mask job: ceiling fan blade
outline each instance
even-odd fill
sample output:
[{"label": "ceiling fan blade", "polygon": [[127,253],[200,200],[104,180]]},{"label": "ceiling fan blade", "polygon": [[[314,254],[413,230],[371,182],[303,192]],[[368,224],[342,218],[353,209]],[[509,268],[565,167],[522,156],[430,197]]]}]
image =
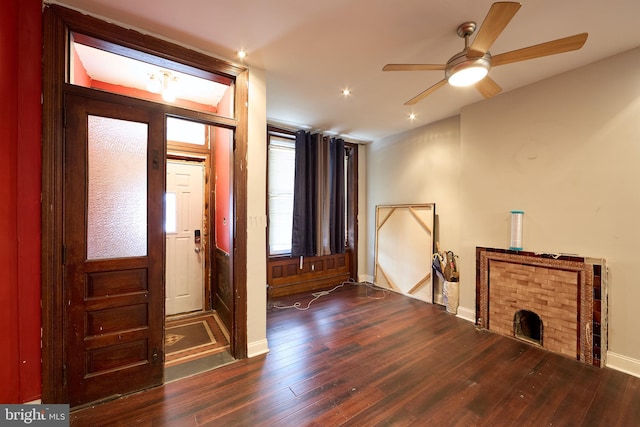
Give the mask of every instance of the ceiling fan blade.
[{"label": "ceiling fan blade", "polygon": [[492,79],[488,75],[481,80],[475,84],[476,89],[478,90],[483,97],[487,99],[492,97],[496,95],[502,91],[502,88]]},{"label": "ceiling fan blade", "polygon": [[483,54],[487,52],[515,15],[522,5],[517,2],[497,2],[492,5],[479,30],[469,49],[471,51]]},{"label": "ceiling fan blade", "polygon": [[444,79],[433,85],[410,100],[404,103],[406,104],[403,105],[414,105],[416,104],[438,89],[443,86],[447,83],[447,79]]},{"label": "ceiling fan blade", "polygon": [[412,71],[435,70],[445,70],[445,64],[388,64],[383,67],[382,71]]},{"label": "ceiling fan blade", "polygon": [[583,33],[575,35],[516,50],[496,55],[491,58],[491,66],[497,66],[552,55],[577,50],[583,46],[587,39],[589,33]]}]

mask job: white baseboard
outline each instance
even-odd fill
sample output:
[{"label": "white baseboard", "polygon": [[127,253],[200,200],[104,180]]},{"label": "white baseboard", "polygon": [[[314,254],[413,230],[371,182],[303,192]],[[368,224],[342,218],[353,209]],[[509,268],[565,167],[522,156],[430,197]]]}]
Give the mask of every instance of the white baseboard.
[{"label": "white baseboard", "polygon": [[364,274],[360,274],[358,277],[358,281],[360,282],[364,282],[373,283],[373,276]]},{"label": "white baseboard", "polygon": [[259,341],[248,343],[247,354],[249,358],[265,354],[269,352],[268,343],[269,342],[265,339]]},{"label": "white baseboard", "polygon": [[640,360],[631,358],[627,356],[621,355],[607,350],[607,355],[606,366],[612,369],[614,369],[640,378]]},{"label": "white baseboard", "polygon": [[457,315],[456,316],[462,319],[475,323],[475,310],[469,309],[468,308],[459,306],[457,311]]}]

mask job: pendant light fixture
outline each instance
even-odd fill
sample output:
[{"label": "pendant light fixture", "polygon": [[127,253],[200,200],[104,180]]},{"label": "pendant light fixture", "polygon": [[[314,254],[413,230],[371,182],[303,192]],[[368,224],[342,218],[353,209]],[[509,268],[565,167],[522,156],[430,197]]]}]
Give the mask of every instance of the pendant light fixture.
[{"label": "pendant light fixture", "polygon": [[157,73],[149,75],[149,80],[146,88],[152,93],[161,94],[164,101],[169,102],[174,102],[176,98],[175,95],[175,88],[178,80],[177,76],[174,75],[169,71],[162,70]]}]

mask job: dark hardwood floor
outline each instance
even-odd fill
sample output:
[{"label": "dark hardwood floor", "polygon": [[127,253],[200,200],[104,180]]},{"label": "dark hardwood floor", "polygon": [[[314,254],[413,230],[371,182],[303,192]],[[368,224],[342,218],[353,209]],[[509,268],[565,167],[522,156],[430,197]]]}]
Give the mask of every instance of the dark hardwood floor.
[{"label": "dark hardwood floor", "polygon": [[[606,368],[599,369],[515,340],[477,329],[473,324],[445,312],[443,308],[391,293],[381,300],[382,292],[355,285],[346,285],[332,294],[316,300],[307,311],[270,309],[268,313],[269,354],[242,361],[140,393],[73,412],[70,420],[73,426],[129,425],[152,426],[408,426],[640,426],[640,379]],[[274,302],[285,306],[299,300],[305,307],[311,296],[299,295]]]}]

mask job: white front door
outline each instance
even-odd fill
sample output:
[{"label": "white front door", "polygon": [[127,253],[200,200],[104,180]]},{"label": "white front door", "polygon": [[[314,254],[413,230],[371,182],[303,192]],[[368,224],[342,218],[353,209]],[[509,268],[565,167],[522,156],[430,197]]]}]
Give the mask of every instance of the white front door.
[{"label": "white front door", "polygon": [[193,163],[174,161],[167,161],[166,195],[165,199],[166,213],[166,315],[202,310],[204,289],[203,282],[204,270],[203,253],[200,240],[203,227],[203,204],[204,192],[203,188],[204,168],[201,163]]}]

